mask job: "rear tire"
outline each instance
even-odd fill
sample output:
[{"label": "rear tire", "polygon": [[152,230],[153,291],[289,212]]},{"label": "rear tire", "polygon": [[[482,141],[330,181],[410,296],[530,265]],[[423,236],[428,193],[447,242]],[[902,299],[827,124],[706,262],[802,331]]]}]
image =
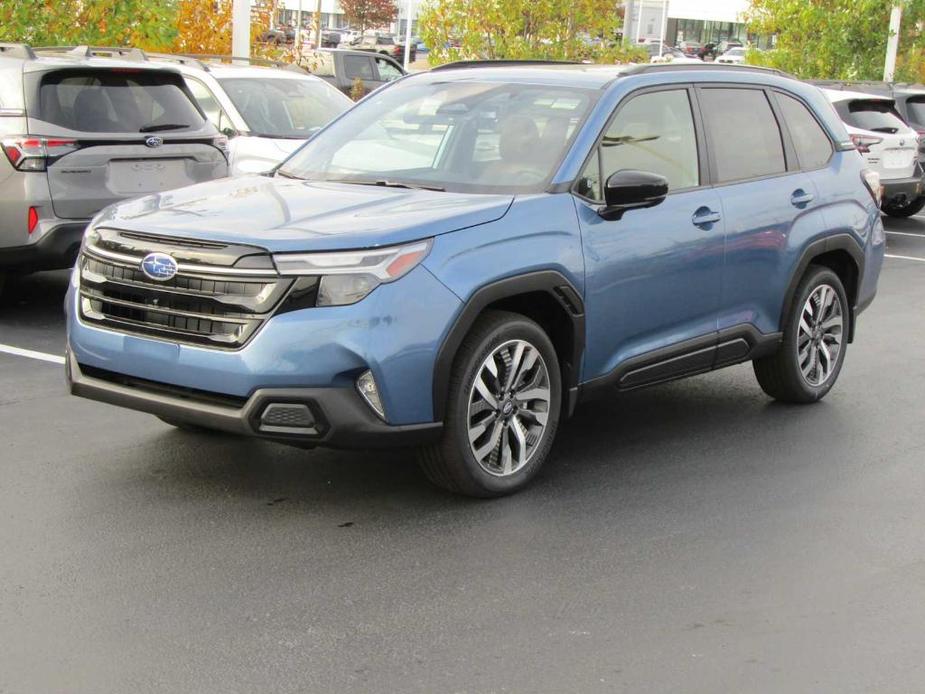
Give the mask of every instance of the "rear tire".
[{"label": "rear tire", "polygon": [[925,206],[925,194],[924,194],[903,205],[899,205],[887,202],[882,205],[882,211],[889,216],[899,218],[906,218],[914,215],[921,211]]},{"label": "rear tire", "polygon": [[764,392],[779,401],[793,403],[810,403],[822,399],[836,382],[845,358],[850,317],[847,298],[841,280],[831,269],[811,264],[797,288],[789,314],[786,318],[782,343],[774,355],[753,361],[755,376]]},{"label": "rear tire", "polygon": [[479,318],[459,348],[451,375],[443,434],[440,442],[422,449],[419,460],[422,470],[431,482],[454,493],[485,498],[501,496],[519,491],[531,481],[547,457],[555,436],[560,415],[562,390],[558,359],[550,339],[537,323],[519,314],[500,311],[489,311]]}]

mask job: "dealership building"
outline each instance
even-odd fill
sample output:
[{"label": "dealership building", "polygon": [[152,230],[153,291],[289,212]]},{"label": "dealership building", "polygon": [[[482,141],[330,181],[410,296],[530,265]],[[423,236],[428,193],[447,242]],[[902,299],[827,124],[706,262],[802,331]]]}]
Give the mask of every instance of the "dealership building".
[{"label": "dealership building", "polygon": [[749,4],[748,0],[627,0],[623,35],[631,41],[657,40],[661,38],[669,45],[675,45],[682,41],[696,41],[700,43],[717,43],[724,40],[736,39],[744,43],[748,41],[766,48],[767,41],[748,34],[744,21],[744,16]]}]

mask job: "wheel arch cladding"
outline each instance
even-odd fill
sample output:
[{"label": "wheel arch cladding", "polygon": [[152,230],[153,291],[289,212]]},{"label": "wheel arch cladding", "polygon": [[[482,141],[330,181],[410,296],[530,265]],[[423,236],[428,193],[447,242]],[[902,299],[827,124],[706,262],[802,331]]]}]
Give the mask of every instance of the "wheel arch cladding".
[{"label": "wheel arch cladding", "polygon": [[864,265],[864,253],[857,240],[848,234],[839,234],[810,243],[801,256],[786,292],[780,319],[780,330],[785,330],[786,321],[792,309],[797,287],[811,265],[823,266],[832,270],[842,282],[849,303],[848,310],[849,314],[848,343],[852,342],[854,338],[857,308],[857,302],[860,279],[863,275]]},{"label": "wheel arch cladding", "polygon": [[461,344],[479,317],[486,311],[498,309],[519,313],[537,322],[547,334],[552,342],[559,360],[563,387],[563,413],[569,414],[574,406],[585,339],[585,325],[584,306],[580,295],[569,280],[559,272],[549,270],[529,273],[499,280],[483,286],[476,290],[461,309],[440,347],[435,364],[433,392],[435,420],[442,420],[445,414],[451,372]]}]

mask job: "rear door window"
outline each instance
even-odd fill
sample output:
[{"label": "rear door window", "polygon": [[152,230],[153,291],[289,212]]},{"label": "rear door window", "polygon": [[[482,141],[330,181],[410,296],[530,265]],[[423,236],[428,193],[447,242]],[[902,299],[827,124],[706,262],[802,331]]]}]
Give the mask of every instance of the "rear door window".
[{"label": "rear door window", "polygon": [[872,131],[893,134],[907,127],[896,110],[892,101],[880,100],[858,100],[845,101],[836,103],[836,109],[844,121],[850,125],[857,128]]},{"label": "rear door window", "polygon": [[205,121],[185,92],[180,75],[155,71],[154,70],[63,70],[44,75],[39,88],[39,108],[34,117],[60,127],[83,132],[112,133],[148,133],[200,129]]},{"label": "rear door window", "polygon": [[723,183],[767,176],[786,172],[786,166],[782,138],[778,124],[764,91],[756,89],[736,88],[705,88],[700,91],[701,106],[704,114],[709,146],[713,154],[716,170],[716,183]]},{"label": "rear door window", "polygon": [[350,80],[357,79],[375,81],[376,78],[374,72],[371,58],[365,56],[347,55],[343,57],[346,77]]},{"label": "rear door window", "polygon": [[832,154],[833,149],[829,138],[818,122],[803,103],[790,96],[778,93],[777,97],[781,112],[786,123],[802,169],[811,170],[820,168],[828,162]]}]

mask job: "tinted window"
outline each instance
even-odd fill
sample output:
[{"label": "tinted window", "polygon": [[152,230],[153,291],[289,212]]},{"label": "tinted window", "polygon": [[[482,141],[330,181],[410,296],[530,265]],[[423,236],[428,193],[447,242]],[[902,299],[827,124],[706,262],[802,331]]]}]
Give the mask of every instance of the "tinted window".
[{"label": "tinted window", "polygon": [[346,77],[351,80],[358,78],[365,80],[374,80],[373,68],[371,59],[365,56],[347,55],[344,58],[344,62]]},{"label": "tinted window", "polygon": [[689,99],[686,90],[671,90],[640,95],[621,106],[605,133],[600,146],[600,172],[595,162],[582,176],[588,180],[579,184],[579,190],[598,188],[596,199],[600,199],[600,182],[621,169],[635,169],[660,174],[668,180],[670,190],[696,187],[699,183],[699,164],[695,131]]},{"label": "tinted window", "polygon": [[380,79],[387,82],[392,81],[401,77],[403,73],[392,63],[388,60],[384,58],[376,58],[376,62]]},{"label": "tinted window", "polygon": [[41,81],[38,118],[64,128],[86,132],[126,133],[176,131],[201,127],[204,120],[181,86],[181,77],[175,74],[141,70],[134,72],[120,72],[99,70],[73,71],[69,70],[47,74]]},{"label": "tinted window", "polygon": [[836,103],[836,109],[844,121],[856,128],[892,134],[907,127],[895,109],[891,101],[875,100],[852,100],[852,101]]},{"label": "tinted window", "polygon": [[249,128],[254,134],[286,138],[305,138],[351,106],[351,102],[343,94],[319,79],[284,79],[264,78],[229,78],[219,80],[226,93]]},{"label": "tinted window", "polygon": [[906,106],[908,113],[908,120],[920,128],[925,127],[925,96],[921,97],[909,98],[906,102]]},{"label": "tinted window", "polygon": [[778,100],[802,169],[816,169],[825,165],[831,157],[832,147],[828,137],[825,132],[807,108],[798,99],[778,93]]},{"label": "tinted window", "polygon": [[700,96],[711,146],[716,165],[717,182],[727,182],[781,173],[786,171],[782,140],[778,125],[764,91],[749,89],[719,89],[709,88],[701,91]]}]

